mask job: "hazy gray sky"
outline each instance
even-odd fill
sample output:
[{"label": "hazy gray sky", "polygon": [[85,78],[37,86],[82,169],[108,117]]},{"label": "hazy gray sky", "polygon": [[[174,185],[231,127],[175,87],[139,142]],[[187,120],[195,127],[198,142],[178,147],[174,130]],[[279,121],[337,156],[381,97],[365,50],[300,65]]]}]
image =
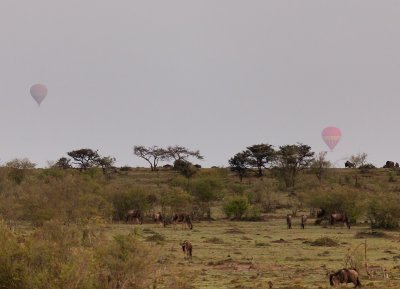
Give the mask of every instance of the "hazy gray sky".
[{"label": "hazy gray sky", "polygon": [[[239,1],[233,0],[169,1],[49,0],[2,0],[0,6],[0,80],[1,92],[0,121],[2,134],[0,156],[3,163],[14,157],[28,157],[41,166],[64,155],[68,151],[84,147],[99,149],[100,154],[116,156],[119,165],[144,165],[131,153],[134,144],[166,146],[177,144],[200,150],[206,157],[203,166],[226,165],[229,157],[249,145],[263,142],[279,145],[304,142],[317,151],[328,150],[321,138],[321,129],[331,125],[341,128],[343,137],[333,153],[328,154],[331,160],[336,161],[358,152],[368,152],[370,161],[381,166],[388,159],[400,161],[400,53],[400,1],[341,0],[329,1],[313,0]],[[29,93],[30,85],[41,82],[48,86],[49,93],[39,109]]]}]

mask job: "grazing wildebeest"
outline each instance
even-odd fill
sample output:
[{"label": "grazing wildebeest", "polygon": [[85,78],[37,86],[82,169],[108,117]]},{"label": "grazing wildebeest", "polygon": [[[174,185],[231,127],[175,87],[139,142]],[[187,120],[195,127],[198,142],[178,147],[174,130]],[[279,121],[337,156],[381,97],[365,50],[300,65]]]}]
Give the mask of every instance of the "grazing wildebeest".
[{"label": "grazing wildebeest", "polygon": [[301,218],[301,228],[304,229],[305,229],[305,224],[308,218],[308,216],[306,215],[302,215]]},{"label": "grazing wildebeest", "polygon": [[142,224],[142,215],[140,210],[136,209],[131,209],[133,210],[129,210],[126,215],[126,222],[135,220],[137,223]]},{"label": "grazing wildebeest", "polygon": [[354,269],[342,269],[338,271],[329,275],[330,284],[331,286],[335,286],[341,283],[345,283],[345,284],[349,283],[353,283],[356,287],[361,287],[361,285],[358,272]]},{"label": "grazing wildebeest", "polygon": [[399,168],[400,166],[398,162],[396,162],[395,165],[396,168]]},{"label": "grazing wildebeest", "polygon": [[319,225],[320,223],[321,225],[322,220],[327,219],[330,217],[327,215],[327,211],[324,209],[320,208],[316,208],[315,211],[315,218],[316,216],[315,224]]},{"label": "grazing wildebeest", "polygon": [[191,259],[192,257],[192,247],[193,249],[191,242],[187,240],[184,241],[184,242],[180,244],[182,247],[182,249],[184,253],[184,257],[187,257]]},{"label": "grazing wildebeest", "polygon": [[322,210],[321,208],[313,207],[311,209],[310,207],[310,212],[309,216],[313,218],[316,218],[318,215]]},{"label": "grazing wildebeest", "polygon": [[326,214],[326,210],[324,209],[318,208],[316,213],[316,217],[319,218],[321,218],[325,216]]},{"label": "grazing wildebeest", "polygon": [[178,223],[182,223],[182,225],[186,225],[191,231],[193,228],[193,227],[190,215],[186,213],[174,213],[172,217],[172,222],[175,229],[176,224]]},{"label": "grazing wildebeest", "polygon": [[347,215],[344,213],[333,213],[335,214],[331,214],[330,219],[330,224],[333,226],[335,222],[342,222],[347,225],[348,229],[350,229],[350,224]]},{"label": "grazing wildebeest", "polygon": [[349,161],[346,161],[345,164],[345,168],[355,168],[355,164]]},{"label": "grazing wildebeest", "polygon": [[292,227],[292,215],[290,214],[289,213],[286,217],[287,225],[288,229],[291,229]]},{"label": "grazing wildebeest", "polygon": [[154,213],[153,216],[154,221],[161,226],[165,226],[164,220],[162,215],[161,212],[157,212],[159,213]]},{"label": "grazing wildebeest", "polygon": [[382,167],[385,168],[394,168],[395,167],[395,163],[392,161],[386,161],[386,164]]}]

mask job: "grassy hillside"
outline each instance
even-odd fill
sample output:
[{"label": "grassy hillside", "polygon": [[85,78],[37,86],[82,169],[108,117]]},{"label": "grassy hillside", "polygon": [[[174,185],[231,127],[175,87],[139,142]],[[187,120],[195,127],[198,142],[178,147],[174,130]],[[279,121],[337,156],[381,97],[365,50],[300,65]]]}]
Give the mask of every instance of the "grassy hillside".
[{"label": "grassy hillside", "polygon": [[[155,172],[142,168],[119,170],[108,177],[97,168],[82,172],[75,170],[45,169],[27,170],[23,172],[3,167],[0,171],[0,213],[3,219],[0,230],[4,242],[0,257],[0,263],[4,264],[0,276],[0,288],[178,288],[267,288],[269,281],[276,288],[329,288],[327,273],[345,267],[358,266],[362,283],[370,288],[400,288],[400,273],[397,265],[400,254],[398,224],[400,219],[399,208],[400,177],[398,170],[376,169],[365,171],[357,169],[329,169],[320,183],[312,171],[301,171],[294,188],[287,188],[274,170],[265,170],[262,179],[251,174],[240,182],[238,177],[227,169],[202,169],[189,179],[172,170],[161,169]],[[346,212],[354,223],[350,231],[339,224],[332,228],[326,221],[321,225],[314,225],[314,219],[309,219],[305,230],[300,230],[299,215],[308,214],[310,208],[317,206]],[[151,213],[162,210],[168,220],[173,211],[193,212],[194,230],[173,229],[169,223],[164,229],[151,222]],[[390,273],[389,281],[378,277],[368,281],[364,266],[364,239],[368,242],[367,256],[370,264],[384,266]],[[126,210],[139,207],[145,216],[143,225],[124,223]],[[186,239],[193,243],[194,255],[192,260],[184,259],[179,243]],[[225,213],[238,209],[231,204],[243,205],[243,213],[235,220],[228,219]],[[294,229],[287,230],[285,218],[288,213],[294,214]],[[87,273],[76,279],[82,270]],[[372,230],[371,226],[383,228]]]}]

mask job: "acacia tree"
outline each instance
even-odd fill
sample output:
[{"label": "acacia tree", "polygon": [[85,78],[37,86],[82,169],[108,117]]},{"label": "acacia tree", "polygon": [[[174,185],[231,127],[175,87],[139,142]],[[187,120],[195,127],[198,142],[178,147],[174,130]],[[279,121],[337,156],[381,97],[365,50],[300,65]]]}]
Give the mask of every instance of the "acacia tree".
[{"label": "acacia tree", "polygon": [[147,161],[150,165],[151,171],[155,171],[157,168],[159,161],[166,160],[169,156],[168,152],[164,149],[157,146],[146,147],[141,145],[135,145],[133,149],[135,155]]},{"label": "acacia tree", "polygon": [[115,158],[110,156],[105,156],[107,157],[102,157],[97,160],[97,164],[102,168],[103,174],[108,174],[113,167],[114,164],[116,160]]},{"label": "acacia tree", "polygon": [[240,179],[242,182],[244,175],[245,177],[251,165],[250,163],[250,159],[251,153],[247,150],[242,152],[238,153],[228,161],[230,166],[231,171],[233,171],[237,173]]},{"label": "acacia tree", "polygon": [[279,172],[284,181],[287,188],[294,187],[298,173],[302,170],[309,167],[313,160],[314,152],[311,151],[311,147],[307,145],[300,143],[295,144],[297,145],[288,145],[280,146],[277,153],[276,164]]},{"label": "acacia tree", "polygon": [[97,163],[100,157],[97,150],[96,151],[91,149],[85,148],[86,149],[81,149],[68,152],[67,154],[75,161],[74,164],[78,166],[80,169],[82,171],[97,165]]},{"label": "acacia tree", "polygon": [[200,154],[199,150],[191,150],[182,146],[176,145],[174,146],[169,146],[166,151],[169,158],[171,158],[175,160],[173,161],[180,160],[186,160],[190,157],[193,157],[200,160],[204,159],[204,157]]},{"label": "acacia tree", "polygon": [[274,150],[272,145],[266,144],[256,144],[258,145],[254,145],[247,147],[247,151],[249,152],[248,161],[250,165],[257,168],[258,173],[257,173],[260,178],[263,174],[262,169],[265,168],[268,163],[271,163],[274,158],[275,154],[275,150]]}]

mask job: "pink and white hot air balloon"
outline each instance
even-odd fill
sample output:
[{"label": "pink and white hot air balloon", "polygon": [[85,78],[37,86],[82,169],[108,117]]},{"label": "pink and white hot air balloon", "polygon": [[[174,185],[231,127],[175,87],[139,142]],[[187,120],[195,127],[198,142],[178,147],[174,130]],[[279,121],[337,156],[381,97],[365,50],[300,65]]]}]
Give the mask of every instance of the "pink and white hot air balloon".
[{"label": "pink and white hot air balloon", "polygon": [[39,106],[46,96],[48,92],[48,90],[46,86],[42,84],[34,84],[30,89],[30,91],[31,95],[38,104]]},{"label": "pink and white hot air balloon", "polygon": [[330,149],[332,152],[333,150],[339,141],[341,137],[341,132],[339,128],[333,127],[326,127],[322,132],[321,134],[324,141]]}]

